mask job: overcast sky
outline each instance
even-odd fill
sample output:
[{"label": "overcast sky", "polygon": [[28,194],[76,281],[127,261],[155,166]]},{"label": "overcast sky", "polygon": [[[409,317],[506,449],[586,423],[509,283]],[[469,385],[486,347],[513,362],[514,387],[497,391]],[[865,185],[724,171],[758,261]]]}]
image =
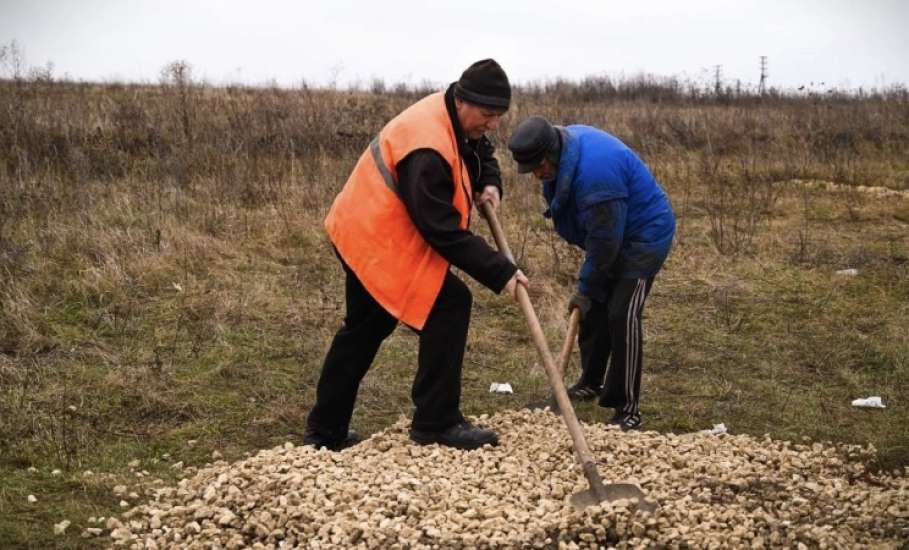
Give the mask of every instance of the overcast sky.
[{"label": "overcast sky", "polygon": [[473,61],[490,56],[498,60],[514,82],[593,75],[632,76],[642,72],[712,83],[715,65],[721,65],[724,82],[742,81],[756,86],[760,76],[759,56],[768,56],[769,86],[792,87],[825,81],[827,86],[858,88],[909,82],[909,0],[675,0],[573,1],[500,0],[439,2],[399,0],[257,1],[125,0],[0,0],[0,45],[16,40],[29,66],[54,65],[53,75],[85,80],[156,81],[164,64],[180,59],[190,62],[196,76],[213,83],[242,82],[255,84],[273,81],[290,87],[305,80],[311,84],[369,82],[376,76],[390,83],[451,82]]}]

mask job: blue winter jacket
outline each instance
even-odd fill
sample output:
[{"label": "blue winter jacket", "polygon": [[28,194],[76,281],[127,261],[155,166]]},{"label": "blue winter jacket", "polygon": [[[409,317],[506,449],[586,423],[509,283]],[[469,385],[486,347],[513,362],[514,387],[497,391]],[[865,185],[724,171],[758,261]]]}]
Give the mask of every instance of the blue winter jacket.
[{"label": "blue winter jacket", "polygon": [[543,183],[543,192],[549,206],[547,216],[551,216],[557,233],[570,243],[585,249],[586,257],[579,274],[578,291],[597,301],[606,300],[606,284],[609,279],[652,277],[659,271],[669,253],[675,230],[675,218],[668,198],[643,161],[620,140],[604,131],[586,125],[558,127],[562,140],[561,156],[556,177]]}]

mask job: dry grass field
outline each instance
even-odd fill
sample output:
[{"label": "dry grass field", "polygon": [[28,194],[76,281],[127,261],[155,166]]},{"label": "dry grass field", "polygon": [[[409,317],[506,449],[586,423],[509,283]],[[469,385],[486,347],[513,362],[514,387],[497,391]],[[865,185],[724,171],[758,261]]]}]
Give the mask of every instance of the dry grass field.
[{"label": "dry grass field", "polygon": [[[326,345],[341,321],[343,277],[320,224],[358,155],[387,120],[420,96],[420,92],[374,86],[372,91],[211,87],[195,83],[174,65],[160,87],[63,83],[43,79],[0,81],[0,480],[0,548],[77,548],[93,544],[78,536],[90,518],[117,513],[133,488],[154,478],[170,483],[184,475],[171,465],[202,466],[215,452],[230,460],[288,441],[299,441]],[[903,470],[909,462],[909,100],[904,92],[867,96],[700,97],[642,82],[621,87],[595,80],[523,88],[494,137],[506,182],[501,218],[521,266],[532,280],[531,294],[553,348],[560,343],[581,252],[561,243],[541,214],[544,205],[535,180],[517,175],[504,147],[511,130],[524,117],[540,113],[556,123],[587,123],[613,132],[641,154],[667,189],[680,221],[676,246],[647,303],[643,407],[648,429],[682,434],[724,422],[731,432],[872,445],[871,469]],[[464,412],[478,414],[518,408],[549,393],[518,308],[473,283],[475,302],[464,376]],[[361,390],[353,425],[365,434],[380,430],[410,412],[409,390],[416,359],[416,335],[401,327],[383,347]],[[883,395],[885,411],[850,407],[852,398]],[[509,382],[517,391],[509,397],[487,393],[490,382]],[[584,421],[602,421],[605,413],[585,404],[578,411]],[[52,526],[67,518],[73,525],[57,537]],[[489,236],[479,215],[473,215],[473,229]],[[112,494],[116,485],[127,485],[127,496]],[[851,267],[857,276],[836,275]]]}]

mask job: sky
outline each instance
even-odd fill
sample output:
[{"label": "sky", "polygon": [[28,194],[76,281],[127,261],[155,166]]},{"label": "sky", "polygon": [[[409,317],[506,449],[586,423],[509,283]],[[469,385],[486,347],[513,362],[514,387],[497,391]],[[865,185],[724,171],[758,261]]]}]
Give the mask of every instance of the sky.
[{"label": "sky", "polygon": [[454,81],[471,62],[492,56],[516,83],[591,76],[632,77],[642,73],[712,84],[718,64],[724,84],[757,85],[760,75],[760,56],[767,56],[768,86],[783,88],[882,88],[909,80],[909,0],[756,0],[616,1],[458,0],[450,2],[399,0],[366,1],[188,0],[0,0],[0,45],[17,44],[28,67],[45,67],[51,62],[54,76],[81,80],[157,82],[163,66],[180,59],[190,63],[194,77],[212,83],[278,84],[283,86],[368,84],[378,77],[387,83],[442,84]]}]

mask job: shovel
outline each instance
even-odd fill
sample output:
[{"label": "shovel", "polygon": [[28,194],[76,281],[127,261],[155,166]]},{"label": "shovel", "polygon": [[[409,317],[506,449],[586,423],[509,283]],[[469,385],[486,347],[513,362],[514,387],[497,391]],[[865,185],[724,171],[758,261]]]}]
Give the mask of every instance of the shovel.
[{"label": "shovel", "polygon": [[[656,510],[656,505],[645,500],[646,495],[637,485],[629,483],[620,483],[604,484],[566,391],[560,374],[552,358],[537,316],[529,298],[526,288],[518,284],[516,290],[519,305],[528,323],[533,340],[543,362],[550,385],[573,443],[573,447],[589,485],[589,489],[576,493],[569,498],[574,508],[579,511],[605,501],[611,502],[622,499],[636,500],[639,510],[650,512]],[[489,203],[482,203],[481,210],[489,224],[499,250],[514,263],[514,259],[496,215]]]},{"label": "shovel", "polygon": [[[579,309],[573,308],[570,315],[568,328],[564,342],[556,364],[559,378],[564,380],[565,371],[569,363],[572,350],[577,337],[580,315]],[[526,408],[533,409],[547,409],[554,414],[561,414],[559,407],[554,395],[550,395],[547,399],[534,401],[528,404]]]}]

